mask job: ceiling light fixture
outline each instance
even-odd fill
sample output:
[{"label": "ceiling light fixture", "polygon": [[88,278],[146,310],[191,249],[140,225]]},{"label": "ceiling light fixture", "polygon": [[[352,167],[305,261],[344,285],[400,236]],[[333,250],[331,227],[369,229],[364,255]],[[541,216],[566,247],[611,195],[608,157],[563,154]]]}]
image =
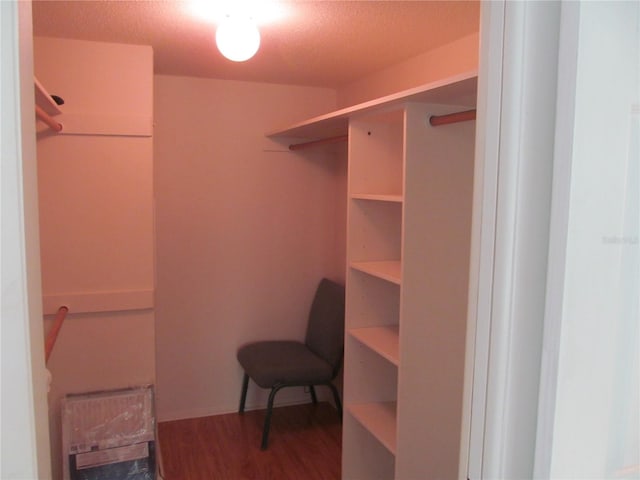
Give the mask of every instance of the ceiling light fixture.
[{"label": "ceiling light fixture", "polygon": [[216,43],[221,53],[230,60],[237,62],[243,62],[253,57],[257,51],[260,45],[260,34],[258,29],[254,22],[248,17],[236,15],[227,15],[225,19],[221,22],[216,31]]}]

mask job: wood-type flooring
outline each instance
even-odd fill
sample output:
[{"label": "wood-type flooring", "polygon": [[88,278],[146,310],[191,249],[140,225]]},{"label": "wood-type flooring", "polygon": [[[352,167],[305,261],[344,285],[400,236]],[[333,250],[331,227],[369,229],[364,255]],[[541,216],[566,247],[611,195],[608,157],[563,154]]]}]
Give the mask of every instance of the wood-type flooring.
[{"label": "wood-type flooring", "polygon": [[329,403],[321,402],[316,405],[308,404],[274,408],[268,450],[260,451],[260,444],[265,410],[249,411],[241,415],[237,413],[159,423],[158,430],[165,480],[243,480],[247,479],[264,480],[339,480],[341,468],[341,424],[335,409]]}]

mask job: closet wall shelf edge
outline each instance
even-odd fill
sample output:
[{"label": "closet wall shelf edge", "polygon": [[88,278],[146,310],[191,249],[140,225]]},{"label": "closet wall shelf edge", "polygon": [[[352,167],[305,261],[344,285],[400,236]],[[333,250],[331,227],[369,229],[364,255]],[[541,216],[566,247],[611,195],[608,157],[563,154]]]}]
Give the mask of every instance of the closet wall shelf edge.
[{"label": "closet wall shelf edge", "polygon": [[348,118],[375,110],[381,110],[401,105],[407,102],[415,102],[450,105],[458,105],[462,107],[475,107],[477,87],[477,69],[466,72],[396,93],[324,114],[278,129],[265,133],[269,137],[283,137],[302,138],[306,140],[321,140],[325,138],[348,134]]},{"label": "closet wall shelf edge", "polygon": [[54,293],[43,293],[43,313],[46,315],[54,314],[60,305],[65,305],[75,313],[89,313],[143,310],[153,309],[154,305],[154,289],[150,287],[148,289],[109,291],[101,291]]},{"label": "closet wall shelf edge", "polygon": [[[36,117],[43,122],[52,130],[62,135],[95,135],[114,136],[151,137],[153,133],[153,115],[123,114],[125,115],[100,112],[77,112],[63,111],[38,79],[34,76],[35,110]],[[62,114],[62,122],[53,117]]]},{"label": "closet wall shelf edge", "polygon": [[403,203],[403,196],[400,194],[352,194],[350,198],[358,200],[375,201],[388,202]]},{"label": "closet wall shelf edge", "polygon": [[39,81],[35,76],[34,79],[35,102],[43,111],[52,116],[62,114],[61,110],[49,93]]},{"label": "closet wall shelf edge", "polygon": [[63,128],[62,124],[54,119],[53,116],[62,113],[59,107],[52,97],[38,80],[35,76],[34,78],[35,110],[36,118],[45,123],[49,128],[55,132],[61,132]]}]

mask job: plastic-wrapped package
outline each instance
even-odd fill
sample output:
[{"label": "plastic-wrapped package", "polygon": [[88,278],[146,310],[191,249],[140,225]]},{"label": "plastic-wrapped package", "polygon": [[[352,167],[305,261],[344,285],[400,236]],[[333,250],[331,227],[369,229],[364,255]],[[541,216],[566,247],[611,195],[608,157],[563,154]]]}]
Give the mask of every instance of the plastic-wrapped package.
[{"label": "plastic-wrapped package", "polygon": [[118,390],[67,396],[62,400],[62,429],[64,476],[65,480],[156,480],[155,424],[153,387],[147,386]]}]

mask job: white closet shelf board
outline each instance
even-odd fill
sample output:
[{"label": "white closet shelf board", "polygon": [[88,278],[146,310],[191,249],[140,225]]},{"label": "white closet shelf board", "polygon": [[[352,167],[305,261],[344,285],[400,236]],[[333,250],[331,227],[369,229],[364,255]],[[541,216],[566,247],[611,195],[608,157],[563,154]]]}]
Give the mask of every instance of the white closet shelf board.
[{"label": "white closet shelf board", "polygon": [[401,105],[407,102],[413,102],[450,105],[455,105],[462,107],[474,108],[476,103],[477,87],[477,69],[386,96],[319,116],[267,133],[267,137],[285,137],[309,139],[344,135],[348,133],[349,118],[358,115],[375,110],[382,110]]},{"label": "white closet shelf board", "polygon": [[37,106],[41,107],[44,111],[50,115],[57,115],[61,113],[60,109],[51,96],[41,83],[40,83],[36,77],[34,77],[35,102]]},{"label": "white closet shelf board", "polygon": [[348,407],[349,413],[394,455],[396,454],[396,402],[381,402],[379,403],[353,404]]},{"label": "white closet shelf board", "polygon": [[403,196],[399,194],[352,194],[351,198],[358,200],[364,200],[375,201],[388,202],[403,203]]},{"label": "white closet shelf board", "polygon": [[55,314],[60,306],[67,306],[71,314],[86,313],[109,312],[152,309],[154,306],[154,292],[153,288],[145,289],[121,291],[104,291],[88,292],[43,294],[43,312],[46,316]]},{"label": "white closet shelf board", "polygon": [[351,268],[399,285],[401,284],[401,261],[368,261],[366,262],[353,262],[350,264]]},{"label": "white closet shelf board", "polygon": [[375,327],[353,328],[347,332],[353,337],[395,365],[399,366],[399,327],[396,325],[390,325],[386,326]]}]

